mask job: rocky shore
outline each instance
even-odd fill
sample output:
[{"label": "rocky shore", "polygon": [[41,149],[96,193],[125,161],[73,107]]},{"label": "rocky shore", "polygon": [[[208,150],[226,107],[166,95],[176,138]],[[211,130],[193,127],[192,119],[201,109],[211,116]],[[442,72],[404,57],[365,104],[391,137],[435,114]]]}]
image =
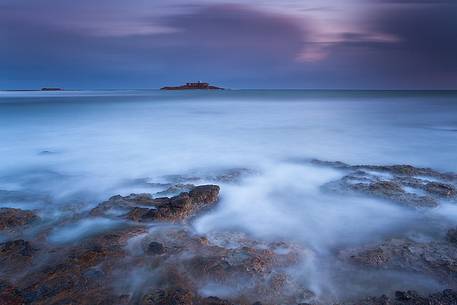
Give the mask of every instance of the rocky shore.
[{"label": "rocky shore", "polygon": [[[447,305],[457,304],[457,267],[457,227],[449,227],[444,234],[433,240],[420,241],[401,237],[368,243],[363,246],[334,249],[334,261],[363,270],[399,271],[431,278],[446,288],[432,293],[400,290],[393,294],[366,296],[353,299],[338,300],[330,296],[322,298],[304,283],[302,274],[297,272],[315,253],[302,245],[288,240],[265,241],[252,238],[248,233],[234,230],[214,233],[209,235],[198,233],[192,226],[192,220],[219,207],[221,187],[215,184],[193,185],[198,177],[177,176],[172,179],[175,183],[164,185],[162,192],[133,194],[127,196],[115,195],[86,212],[79,213],[48,226],[35,211],[15,208],[0,208],[0,232],[4,238],[0,243],[0,305],[39,304],[65,304],[216,305],[331,304],[354,305],[410,305],[414,304]],[[357,196],[375,198],[413,210],[433,209],[443,203],[457,204],[457,174],[404,165],[383,166],[359,165],[314,160],[307,162],[317,167],[328,167],[343,173],[341,178],[321,186],[321,192],[343,196]],[[60,226],[82,221],[97,221],[104,218],[118,225],[111,229],[63,243],[52,242],[50,235]],[[205,179],[229,184],[251,171],[243,169]],[[2,192],[0,198],[11,200],[25,194]]]}]

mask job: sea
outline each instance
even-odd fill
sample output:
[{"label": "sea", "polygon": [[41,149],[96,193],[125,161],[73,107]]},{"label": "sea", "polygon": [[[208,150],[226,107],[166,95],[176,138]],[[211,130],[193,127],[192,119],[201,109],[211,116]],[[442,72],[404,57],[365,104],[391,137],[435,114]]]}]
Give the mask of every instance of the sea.
[{"label": "sea", "polygon": [[221,185],[221,199],[217,207],[191,222],[194,230],[200,234],[228,231],[242,232],[257,239],[280,240],[297,243],[310,249],[310,258],[301,270],[313,291],[343,295],[349,291],[371,295],[400,287],[435,291],[445,287],[430,279],[394,273],[374,275],[351,271],[351,277],[333,265],[336,250],[400,236],[424,240],[443,233],[446,228],[457,225],[457,205],[450,203],[425,211],[417,211],[376,199],[327,194],[321,186],[342,177],[342,173],[336,169],[311,165],[310,160],[339,161],[354,165],[364,164],[377,165],[407,164],[419,167],[428,167],[445,172],[457,172],[457,91],[247,90],[198,91],[121,90],[47,92],[33,91],[0,91],[0,207],[10,207],[32,210],[54,228],[48,240],[54,243],[66,243],[116,227],[118,222],[108,219],[70,221],[77,215],[84,213],[115,194],[150,193],[160,192],[166,185],[215,183]]}]

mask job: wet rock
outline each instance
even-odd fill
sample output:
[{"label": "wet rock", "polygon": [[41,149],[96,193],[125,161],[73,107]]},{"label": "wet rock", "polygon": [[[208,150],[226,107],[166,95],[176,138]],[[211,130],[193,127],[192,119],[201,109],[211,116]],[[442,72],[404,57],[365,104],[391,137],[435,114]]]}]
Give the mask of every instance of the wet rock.
[{"label": "wet rock", "polygon": [[47,263],[37,267],[19,282],[21,293],[27,303],[40,305],[51,304],[126,304],[128,300],[124,295],[116,295],[109,284],[113,282],[112,274],[113,268],[123,268],[122,259],[126,257],[125,247],[129,238],[145,231],[141,228],[126,228],[108,233],[85,241],[78,245],[63,249],[59,248],[48,251]]},{"label": "wet rock", "polygon": [[444,282],[457,284],[457,248],[455,244],[444,242],[435,242],[423,243],[405,239],[390,239],[378,245],[346,250],[340,252],[340,257],[353,263],[379,269],[397,270],[415,272],[432,276]]},{"label": "wet rock", "polygon": [[225,183],[237,183],[243,178],[247,176],[251,175],[255,173],[255,171],[245,168],[235,168],[229,169],[221,170],[211,174],[205,173],[197,173],[194,175],[168,175],[163,178],[173,183],[183,184],[183,183],[203,181],[211,181]]},{"label": "wet rock", "polygon": [[433,194],[443,197],[452,197],[456,196],[457,192],[455,187],[449,184],[442,183],[436,182],[430,182],[425,185],[425,190],[430,193]]},{"label": "wet rock", "polygon": [[6,264],[10,265],[14,265],[19,262],[22,263],[22,262],[30,260],[37,249],[33,248],[31,244],[27,241],[23,240],[14,240],[12,241],[8,241],[0,244],[0,265],[5,266]]},{"label": "wet rock", "polygon": [[443,180],[452,181],[457,181],[457,173],[443,172],[437,171],[433,169],[429,168],[424,168],[416,167],[409,165],[351,165],[338,161],[326,161],[314,159],[309,162],[319,166],[324,166],[347,170],[355,171],[359,170],[380,172],[389,173],[393,175],[400,176],[408,176],[431,177]]},{"label": "wet rock", "polygon": [[374,165],[359,165],[353,166],[340,162],[330,162],[314,160],[310,163],[321,166],[327,166],[344,171],[347,174],[338,180],[323,185],[323,189],[330,192],[361,194],[387,200],[407,206],[420,208],[425,207],[436,207],[441,199],[444,198],[455,200],[457,196],[457,187],[454,185],[457,181],[457,174],[451,173],[443,173],[427,168],[419,168],[408,165],[376,166]]},{"label": "wet rock", "polygon": [[0,281],[0,305],[21,305],[25,304],[25,301],[22,296],[21,291],[12,285],[8,283],[1,280]]},{"label": "wet rock", "polygon": [[140,305],[190,305],[194,304],[193,301],[193,294],[189,290],[181,288],[170,288],[166,289],[158,289],[151,292],[145,295],[141,300]]},{"label": "wet rock", "polygon": [[264,301],[271,300],[268,304],[282,300],[285,295],[289,296],[292,287],[297,287],[301,285],[287,276],[283,269],[299,264],[304,254],[303,250],[284,243],[278,243],[264,244],[253,241],[237,241],[238,247],[231,241],[231,247],[227,248],[214,244],[206,238],[195,234],[191,230],[180,227],[163,227],[151,231],[144,239],[144,248],[146,253],[151,242],[160,244],[167,250],[161,255],[150,256],[151,264],[158,267],[158,281],[163,285],[185,287],[190,290],[194,287],[201,287],[211,283],[234,290],[233,297],[228,301],[233,302],[238,297],[246,298],[252,302],[259,300]]},{"label": "wet rock", "polygon": [[144,252],[148,255],[159,255],[164,254],[166,250],[162,243],[156,242],[150,242],[147,247],[146,251]]},{"label": "wet rock", "polygon": [[206,298],[205,298],[199,302],[202,305],[235,305],[231,302],[223,299],[221,299],[217,297],[211,296]]},{"label": "wet rock", "polygon": [[225,183],[232,183],[240,181],[240,179],[249,175],[252,175],[255,171],[244,168],[234,168],[236,169],[231,169],[227,170],[220,174],[212,177],[206,177],[206,179],[217,181]]},{"label": "wet rock", "polygon": [[13,229],[22,226],[27,225],[37,220],[39,218],[32,212],[19,209],[11,208],[0,208],[0,230]]},{"label": "wet rock", "polygon": [[184,220],[192,216],[203,209],[208,207],[218,200],[219,190],[219,186],[215,185],[205,185],[192,188],[190,192],[184,192],[176,196],[170,197],[153,198],[150,194],[133,194],[123,197],[118,195],[112,197],[107,201],[102,203],[91,211],[91,215],[104,215],[112,209],[118,209],[126,211],[125,216],[128,219],[139,222],[158,221],[166,221],[175,222]]},{"label": "wet rock", "polygon": [[410,176],[431,177],[439,179],[448,180],[452,181],[457,179],[457,174],[453,173],[444,173],[434,170],[430,168],[422,168],[416,167],[409,165],[386,165],[388,166],[383,165],[379,166],[375,165],[357,165],[350,167],[356,169],[369,170],[383,172],[387,172],[391,173],[395,175],[406,176]]},{"label": "wet rock", "polygon": [[191,198],[193,203],[203,203],[207,204],[215,202],[218,198],[220,188],[218,186],[214,185],[201,185],[203,186],[198,186],[194,188],[189,192],[190,198]]},{"label": "wet rock", "polygon": [[412,305],[457,305],[457,292],[450,289],[448,289],[441,292],[435,293],[428,296],[423,296],[415,291],[397,291],[394,297],[390,298],[384,295],[380,297],[373,297],[355,302],[344,303],[347,305]]},{"label": "wet rock", "polygon": [[364,183],[360,183],[352,184],[348,187],[352,189],[352,190],[364,193],[368,195],[397,202],[410,206],[415,207],[435,207],[439,204],[431,197],[427,196],[419,196],[413,193],[409,193],[403,190],[400,184],[392,181],[388,181],[380,180],[382,181],[377,181],[366,184]]},{"label": "wet rock", "polygon": [[448,231],[446,235],[448,241],[452,243],[457,245],[457,228],[455,228],[448,230]]},{"label": "wet rock", "polygon": [[155,196],[173,196],[178,194],[182,192],[188,192],[192,190],[196,186],[193,184],[176,184],[169,186],[166,190],[156,193]]},{"label": "wet rock", "polygon": [[340,161],[328,161],[316,159],[312,159],[311,161],[310,159],[310,163],[319,166],[323,166],[336,168],[341,169],[350,169],[351,167],[350,165]]},{"label": "wet rock", "polygon": [[147,221],[151,221],[155,219],[156,217],[157,211],[155,208],[151,209],[147,208],[133,207],[130,211],[126,216],[127,219],[134,221],[140,222]]}]

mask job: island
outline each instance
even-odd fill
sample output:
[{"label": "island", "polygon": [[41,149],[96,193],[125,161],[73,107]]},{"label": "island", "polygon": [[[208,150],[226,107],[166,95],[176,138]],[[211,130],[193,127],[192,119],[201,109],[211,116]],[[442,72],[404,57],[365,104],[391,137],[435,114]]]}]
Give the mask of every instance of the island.
[{"label": "island", "polygon": [[177,86],[170,86],[162,87],[161,90],[224,90],[224,88],[213,86],[208,83],[202,82],[199,82],[195,83],[186,83],[185,85]]},{"label": "island", "polygon": [[53,87],[45,87],[40,89],[42,90],[40,91],[63,91],[63,88]]}]

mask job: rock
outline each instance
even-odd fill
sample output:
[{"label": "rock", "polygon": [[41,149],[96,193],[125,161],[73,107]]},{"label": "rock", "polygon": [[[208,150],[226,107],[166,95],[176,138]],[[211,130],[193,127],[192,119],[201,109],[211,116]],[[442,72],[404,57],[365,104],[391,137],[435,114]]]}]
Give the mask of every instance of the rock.
[{"label": "rock", "polygon": [[309,163],[319,166],[323,166],[336,168],[341,169],[350,169],[351,167],[350,165],[340,161],[326,161],[317,159],[313,159],[309,161],[311,162]]},{"label": "rock", "polygon": [[457,245],[457,228],[455,228],[448,230],[448,231],[446,236],[448,241],[452,243]]},{"label": "rock", "polygon": [[22,296],[20,290],[8,283],[1,280],[0,281],[0,305],[21,305],[25,304],[25,301]]},{"label": "rock", "polygon": [[198,186],[192,189],[189,193],[191,199],[194,204],[196,203],[200,203],[209,204],[215,202],[218,198],[218,196],[220,188],[218,186],[214,185],[204,185],[202,186]]},{"label": "rock", "polygon": [[199,302],[202,305],[235,305],[231,302],[223,299],[221,299],[217,297],[211,296],[206,298],[205,298]]},{"label": "rock", "polygon": [[419,168],[408,165],[393,165],[389,166],[361,165],[352,166],[341,162],[330,162],[314,160],[310,162],[315,165],[332,167],[347,173],[341,179],[325,184],[322,188],[327,191],[342,193],[357,193],[395,202],[410,207],[420,208],[427,207],[436,207],[442,198],[446,198],[456,200],[457,194],[457,187],[451,183],[457,183],[457,174],[451,173],[443,173],[427,168]]},{"label": "rock", "polygon": [[456,188],[449,184],[442,183],[436,182],[430,182],[425,185],[425,190],[430,193],[433,194],[443,197],[452,197],[456,196],[457,193]]},{"label": "rock", "polygon": [[415,207],[434,207],[438,205],[436,201],[432,198],[427,196],[419,196],[413,193],[408,193],[404,191],[400,184],[392,181],[386,181],[382,180],[366,184],[364,183],[359,183],[350,185],[350,188],[355,191],[361,192],[372,196],[397,202],[410,206]]},{"label": "rock", "polygon": [[21,262],[25,260],[30,260],[37,249],[33,248],[29,242],[24,240],[14,240],[12,241],[8,241],[0,244],[0,264],[4,266],[5,263],[10,265],[15,263],[13,262]]},{"label": "rock", "polygon": [[360,170],[367,171],[371,171],[387,173],[398,176],[407,176],[411,177],[415,176],[424,177],[431,177],[436,178],[442,180],[453,181],[457,181],[457,173],[449,173],[437,171],[433,169],[429,168],[424,168],[416,167],[409,165],[351,165],[338,161],[326,161],[314,159],[309,162],[319,166],[323,166],[332,167],[338,169],[342,169],[354,171]]},{"label": "rock", "polygon": [[149,255],[160,255],[165,253],[165,248],[162,243],[156,242],[150,242],[148,245],[146,250],[145,253]]},{"label": "rock", "polygon": [[134,194],[124,197],[118,195],[112,197],[107,201],[102,203],[91,211],[91,215],[95,216],[102,215],[108,212],[112,209],[119,209],[127,211],[124,215],[127,219],[139,222],[160,221],[177,222],[182,221],[194,215],[198,212],[210,206],[217,201],[220,188],[216,185],[204,185],[192,188],[190,192],[183,192],[177,196],[169,197],[154,198],[149,194]]},{"label": "rock", "polygon": [[183,183],[203,181],[210,181],[226,183],[237,183],[243,178],[247,176],[255,174],[255,171],[250,169],[244,168],[233,168],[227,169],[220,170],[210,173],[197,173],[194,175],[167,175],[163,177],[167,180],[178,185],[188,185]]},{"label": "rock", "polygon": [[410,305],[457,305],[457,292],[450,289],[448,289],[441,292],[431,294],[427,297],[421,295],[414,291],[397,291],[393,299],[388,297],[384,295],[380,297],[373,297],[358,301],[345,303],[345,305]]},{"label": "rock", "polygon": [[157,289],[145,295],[141,300],[140,305],[193,305],[193,294],[189,290],[181,288],[169,288],[167,289]]},{"label": "rock", "polygon": [[455,244],[444,242],[433,242],[423,243],[405,239],[390,239],[378,245],[340,251],[340,257],[353,263],[375,268],[393,270],[397,270],[422,273],[434,277],[443,282],[457,284],[457,248]]},{"label": "rock", "polygon": [[58,248],[48,252],[49,257],[46,264],[37,266],[19,282],[19,288],[26,303],[39,305],[50,304],[81,304],[89,305],[94,304],[126,304],[129,298],[122,294],[117,295],[111,288],[110,284],[114,281],[112,274],[114,268],[124,268],[123,273],[127,272],[133,266],[124,264],[123,260],[126,256],[125,247],[129,239],[134,235],[144,233],[144,228],[132,228],[120,229],[98,236],[66,249]]},{"label": "rock", "polygon": [[173,196],[178,194],[182,192],[188,192],[195,188],[195,185],[191,184],[183,184],[179,183],[170,186],[165,190],[157,193],[154,195],[159,196]]},{"label": "rock", "polygon": [[142,208],[138,207],[133,207],[130,211],[126,216],[127,219],[134,221],[140,222],[147,221],[151,221],[155,219],[156,218],[157,210],[155,209]]},{"label": "rock", "polygon": [[10,208],[0,208],[0,230],[13,229],[22,226],[27,225],[37,220],[38,218],[33,212],[29,211],[25,211],[20,209]]},{"label": "rock", "polygon": [[411,186],[405,180],[400,181],[397,179],[387,180],[371,175],[368,173],[358,170],[357,172],[345,176],[339,180],[328,183],[323,186],[323,190],[338,193],[350,193],[361,194],[401,204],[405,206],[417,208],[430,207],[436,207],[438,204],[435,198],[425,195],[419,195],[415,193],[408,192],[403,189],[403,186]]},{"label": "rock", "polygon": [[180,227],[170,226],[153,229],[142,242],[146,254],[150,244],[154,242],[154,249],[166,249],[163,254],[149,256],[153,265],[158,267],[157,281],[166,287],[181,287],[194,291],[192,287],[200,287],[210,283],[214,283],[223,287],[230,287],[234,292],[233,297],[228,301],[236,303],[237,298],[242,296],[252,302],[257,301],[272,301],[266,304],[284,301],[283,296],[289,296],[292,287],[300,287],[300,283],[295,281],[287,276],[283,269],[298,265],[304,253],[302,249],[283,243],[262,244],[251,240],[239,241],[237,246],[231,241],[231,247],[227,248],[216,245],[204,237],[194,234],[191,230]]}]

